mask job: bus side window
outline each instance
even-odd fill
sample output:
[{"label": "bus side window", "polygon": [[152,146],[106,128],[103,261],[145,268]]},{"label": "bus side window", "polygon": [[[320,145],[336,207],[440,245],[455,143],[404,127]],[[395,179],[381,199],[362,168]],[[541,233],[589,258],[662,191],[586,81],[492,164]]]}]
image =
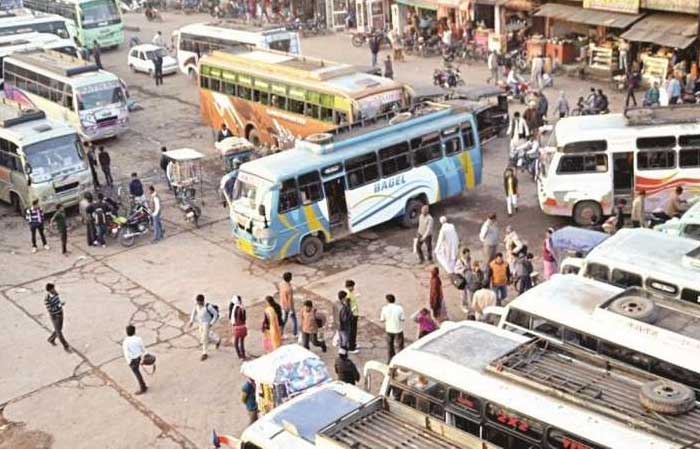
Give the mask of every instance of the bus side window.
[{"label": "bus side window", "polygon": [[678,287],[672,284],[655,279],[649,278],[645,282],[647,289],[651,290],[656,291],[662,294],[673,296],[675,297],[678,293],[679,290]]},{"label": "bus side window", "polygon": [[563,333],[564,338],[564,342],[568,343],[572,345],[582,347],[597,352],[598,350],[598,342],[597,338],[587,335],[576,330],[566,328]]},{"label": "bus side window", "polygon": [[594,263],[589,263],[586,270],[586,274],[588,277],[598,281],[608,282],[609,278],[609,268],[605,265]]},{"label": "bus side window", "polygon": [[602,154],[596,155],[566,155],[561,157],[556,173],[563,174],[588,173],[606,173],[608,169],[607,164],[607,156]]},{"label": "bus side window", "polygon": [[530,326],[530,315],[524,312],[514,308],[510,308],[508,313],[506,321],[527,330]]},{"label": "bus side window", "polygon": [[692,289],[684,288],[681,292],[681,300],[693,303],[700,303],[700,292]]},{"label": "bus side window", "polygon": [[264,105],[269,105],[270,103],[270,94],[266,92],[262,91],[255,91],[259,93],[259,97],[257,101]]},{"label": "bus side window", "polygon": [[651,170],[675,168],[676,152],[672,148],[667,150],[651,151],[641,151],[637,153],[637,169],[642,170]]},{"label": "bus side window", "polygon": [[474,145],[474,139],[471,124],[463,124],[461,128],[462,137],[463,139],[464,149],[471,149]]},{"label": "bus side window", "polygon": [[321,115],[320,119],[323,121],[328,122],[332,122],[333,120],[333,110],[329,108],[321,107],[320,112],[321,110]]},{"label": "bus side window", "polygon": [[683,228],[682,233],[683,236],[691,238],[691,239],[700,240],[700,224],[688,224]]},{"label": "bus side window", "polygon": [[547,433],[546,440],[549,448],[558,449],[585,449],[604,448],[598,444],[583,439],[575,435],[554,428],[550,428]]},{"label": "bus side window", "polygon": [[285,97],[278,95],[274,95],[274,93],[271,97],[271,105],[277,108],[282,109],[286,109],[286,105],[287,101],[286,97]]},{"label": "bus side window", "polygon": [[239,86],[238,87],[238,97],[248,100],[252,100],[252,89],[247,87]]},{"label": "bus side window", "polygon": [[562,326],[558,324],[542,319],[534,317],[532,317],[531,326],[532,330],[543,334],[551,336],[557,339],[562,339]]},{"label": "bus side window", "polygon": [[379,150],[378,152],[381,163],[382,176],[386,177],[407,170],[411,168],[411,165],[409,153],[409,146],[407,142],[402,142]]},{"label": "bus side window", "polygon": [[598,352],[603,355],[608,356],[614,359],[617,359],[647,371],[651,370],[653,359],[646,355],[624,347],[602,340],[599,343],[599,348]]},{"label": "bus side window", "polygon": [[695,148],[691,149],[681,149],[679,152],[679,167],[684,168],[689,168],[700,167],[700,148]]},{"label": "bus side window", "polygon": [[379,177],[379,173],[376,153],[372,152],[367,154],[345,160],[345,168],[348,178],[348,188],[352,189],[377,180]]},{"label": "bus side window", "polygon": [[310,204],[323,199],[323,191],[321,185],[321,180],[318,171],[313,171],[299,176],[298,178],[299,190],[302,197],[302,201],[304,205]]},{"label": "bus side window", "polygon": [[480,399],[469,394],[455,389],[449,389],[448,394],[448,404],[453,409],[452,413],[454,417],[454,423],[457,428],[472,434],[478,437],[480,430],[480,420],[482,403]]},{"label": "bus side window", "polygon": [[310,103],[306,103],[304,106],[304,115],[314,118],[319,118],[319,106]]},{"label": "bus side window", "polygon": [[461,145],[461,141],[458,134],[453,134],[455,135],[445,136],[443,143],[444,150],[446,155],[452,155],[457,153],[462,150]]},{"label": "bus side window", "polygon": [[610,283],[614,285],[626,288],[634,286],[642,287],[642,278],[640,275],[618,269],[613,269],[610,279]]},{"label": "bus side window", "polygon": [[224,82],[223,83],[223,92],[228,95],[235,96],[236,96],[236,85],[232,83]]},{"label": "bus side window", "polygon": [[298,114],[304,114],[304,103],[303,101],[295,100],[290,98],[288,101],[288,110],[291,112]]},{"label": "bus side window", "polygon": [[[420,138],[412,140],[413,158],[413,162],[414,166],[419,166],[442,157],[442,147],[439,134],[433,133],[434,134],[427,135]],[[413,147],[418,139],[420,139],[420,143],[417,148]]]},{"label": "bus side window", "polygon": [[289,211],[298,207],[300,203],[297,187],[296,179],[292,178],[282,182],[282,184],[279,195],[279,203],[278,212],[283,213]]}]

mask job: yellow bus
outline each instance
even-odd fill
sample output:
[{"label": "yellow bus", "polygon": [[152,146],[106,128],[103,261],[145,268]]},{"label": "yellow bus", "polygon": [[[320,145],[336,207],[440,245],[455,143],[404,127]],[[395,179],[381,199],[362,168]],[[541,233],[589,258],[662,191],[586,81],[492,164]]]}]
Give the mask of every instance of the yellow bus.
[{"label": "yellow bus", "polygon": [[353,66],[276,51],[256,49],[247,49],[241,52],[229,53],[215,51],[201,58],[199,64],[200,106],[204,122],[216,130],[224,123],[234,134],[246,138],[255,145],[262,144],[284,148],[290,147],[294,139],[328,131],[399,108],[403,109],[410,101],[408,87],[393,80],[359,71]]}]

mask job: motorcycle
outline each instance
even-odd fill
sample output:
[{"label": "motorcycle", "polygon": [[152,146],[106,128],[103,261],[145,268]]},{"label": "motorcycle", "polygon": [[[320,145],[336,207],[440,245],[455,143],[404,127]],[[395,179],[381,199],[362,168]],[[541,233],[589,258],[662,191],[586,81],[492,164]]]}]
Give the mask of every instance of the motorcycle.
[{"label": "motorcycle", "polygon": [[151,217],[151,213],[145,205],[137,203],[133,212],[128,217],[125,224],[123,224],[119,232],[120,243],[125,247],[131,247],[134,243],[136,238],[149,232],[150,232],[152,222]]},{"label": "motorcycle", "polygon": [[[353,34],[351,40],[353,46],[358,48],[363,46],[369,43],[370,39],[374,37],[378,33],[372,33],[358,32]],[[385,47],[390,45],[387,35],[383,32],[379,32],[380,36],[380,48]]]},{"label": "motorcycle", "polygon": [[183,211],[186,221],[194,224],[198,229],[199,225],[199,219],[202,213],[201,208],[195,204],[196,192],[194,188],[190,187],[185,187],[177,189],[176,194],[177,205],[180,210]]},{"label": "motorcycle", "polygon": [[144,14],[148,21],[151,22],[156,21],[161,22],[164,20],[163,19],[160,13],[157,9],[150,6],[149,6],[144,10]]},{"label": "motorcycle", "polygon": [[441,54],[441,41],[439,36],[432,36],[426,40],[422,35],[418,40],[418,52],[421,56],[425,57],[435,55]]},{"label": "motorcycle", "polygon": [[505,92],[509,100],[518,101],[523,104],[525,103],[527,95],[529,91],[529,84],[521,79],[519,77],[515,91],[512,88],[509,84],[504,81],[499,81],[499,84]]},{"label": "motorcycle", "polygon": [[455,86],[464,85],[464,82],[461,77],[461,74],[458,68],[447,67],[443,69],[439,68],[434,70],[433,77],[433,84],[447,89],[457,87]]},{"label": "motorcycle", "polygon": [[501,66],[502,65],[508,66],[516,69],[520,72],[524,72],[528,69],[528,64],[523,50],[518,49],[514,49],[506,53],[503,58]]}]

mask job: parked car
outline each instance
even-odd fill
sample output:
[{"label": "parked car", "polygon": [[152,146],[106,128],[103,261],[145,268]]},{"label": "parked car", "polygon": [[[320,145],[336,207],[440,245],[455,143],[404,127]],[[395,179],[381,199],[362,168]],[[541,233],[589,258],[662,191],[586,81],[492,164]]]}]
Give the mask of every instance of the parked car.
[{"label": "parked car", "polygon": [[169,55],[168,51],[164,48],[151,44],[141,44],[131,48],[128,55],[128,65],[131,71],[147,73],[153,77],[155,70],[154,65],[154,61],[157,54],[161,55],[163,59],[163,75],[174,74],[178,69],[177,59]]}]

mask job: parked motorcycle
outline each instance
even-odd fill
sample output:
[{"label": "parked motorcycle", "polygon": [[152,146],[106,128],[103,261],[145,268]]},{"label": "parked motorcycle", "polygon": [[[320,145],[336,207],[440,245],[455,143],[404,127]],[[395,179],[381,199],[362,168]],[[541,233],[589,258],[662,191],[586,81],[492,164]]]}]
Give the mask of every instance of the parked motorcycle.
[{"label": "parked motorcycle", "polygon": [[433,84],[447,89],[454,88],[460,85],[464,85],[464,82],[461,77],[461,74],[458,68],[447,67],[445,68],[438,68],[434,70],[433,77]]},{"label": "parked motorcycle", "polygon": [[199,219],[202,213],[201,208],[195,203],[196,195],[196,190],[192,187],[185,187],[183,188],[177,188],[176,195],[177,205],[181,211],[183,211],[186,221],[193,223],[195,227],[199,227]]},{"label": "parked motorcycle", "polygon": [[515,49],[506,53],[501,61],[501,65],[505,65],[509,67],[514,68],[520,72],[524,72],[527,70],[528,66],[527,60],[524,51],[520,49]]},{"label": "parked motorcycle", "polygon": [[[368,44],[370,40],[376,33],[355,32],[357,33],[353,33],[351,40],[353,46],[358,48]],[[385,47],[390,45],[387,35],[383,32],[379,32],[381,38],[380,43],[380,48]]]},{"label": "parked motorcycle", "polygon": [[134,243],[136,238],[149,232],[151,228],[151,213],[145,205],[137,203],[132,213],[128,217],[125,224],[121,228],[119,233],[120,243],[126,247],[131,247]]},{"label": "parked motorcycle", "polygon": [[148,5],[144,11],[144,14],[148,21],[151,22],[155,21],[160,22],[164,21],[160,13],[156,8],[149,6]]},{"label": "parked motorcycle", "polygon": [[426,39],[422,36],[418,40],[418,52],[421,56],[425,57],[430,56],[437,55],[441,53],[441,42],[439,36],[433,36]]}]

